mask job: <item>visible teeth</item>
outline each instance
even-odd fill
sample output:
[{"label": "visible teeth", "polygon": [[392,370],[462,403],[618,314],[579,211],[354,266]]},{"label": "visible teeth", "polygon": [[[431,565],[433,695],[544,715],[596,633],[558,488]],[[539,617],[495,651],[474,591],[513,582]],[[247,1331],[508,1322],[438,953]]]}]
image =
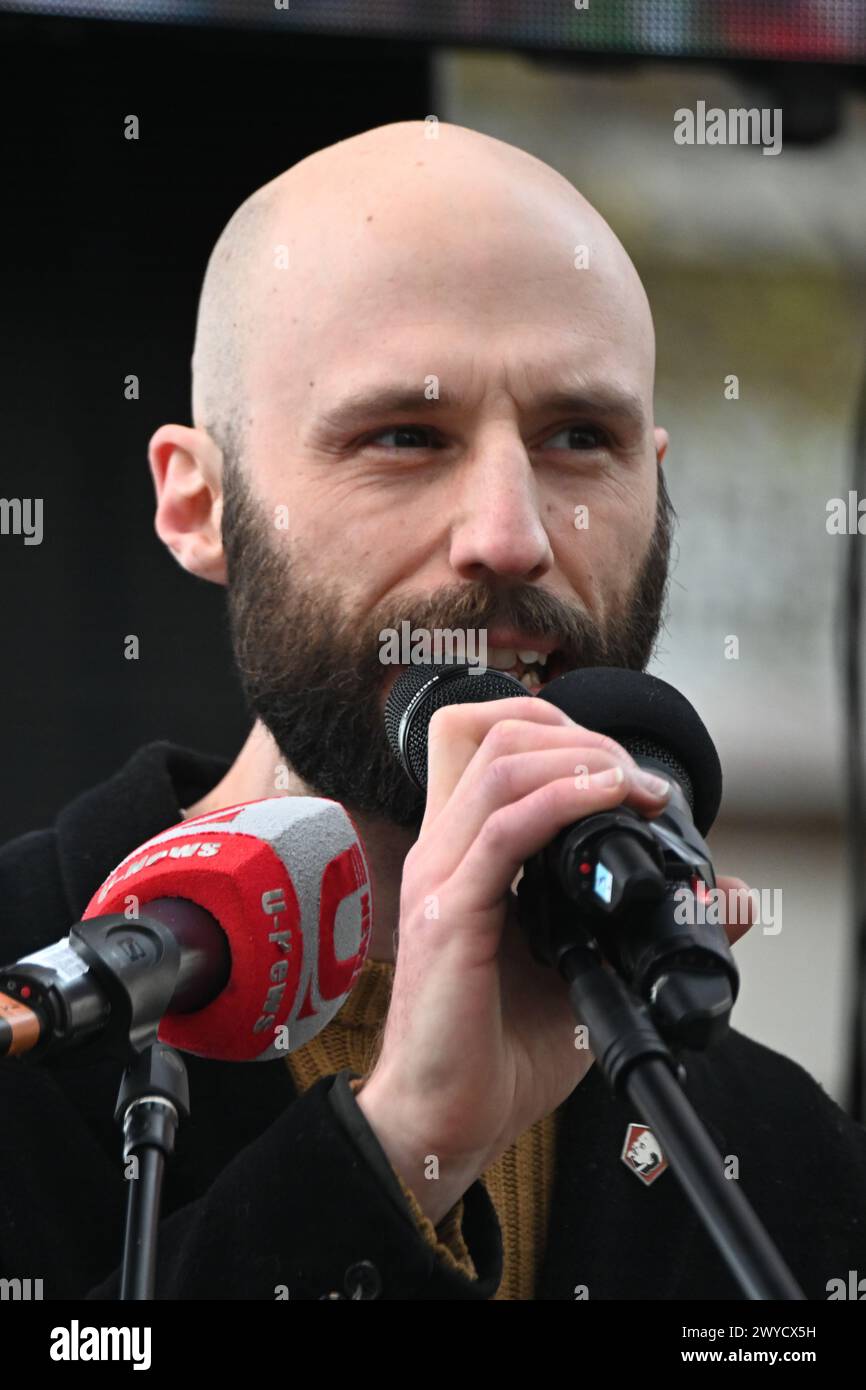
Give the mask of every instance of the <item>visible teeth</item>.
[{"label": "visible teeth", "polygon": [[515,650],[491,648],[488,653],[487,664],[495,669],[506,670],[506,671],[515,666],[517,659],[517,654]]},{"label": "visible teeth", "polygon": [[532,691],[540,688],[540,684],[536,675],[531,672],[525,672],[520,678],[520,682],[527,690]]},{"label": "visible teeth", "polygon": [[532,650],[524,650],[518,652],[519,659],[526,665],[536,664],[546,665],[547,659],[547,654],[543,654]]}]

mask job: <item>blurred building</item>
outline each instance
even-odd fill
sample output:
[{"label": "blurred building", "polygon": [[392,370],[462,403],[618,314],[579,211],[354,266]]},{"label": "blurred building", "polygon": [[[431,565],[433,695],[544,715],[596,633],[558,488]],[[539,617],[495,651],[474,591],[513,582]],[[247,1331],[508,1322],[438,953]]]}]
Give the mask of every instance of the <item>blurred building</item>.
[{"label": "blurred building", "polygon": [[[864,365],[866,253],[866,103],[851,98],[840,136],[810,148],[786,145],[773,157],[755,147],[678,145],[673,140],[674,114],[680,108],[764,106],[767,99],[709,66],[655,64],[617,73],[542,63],[514,55],[448,52],[437,60],[437,115],[524,147],[566,175],[611,223],[641,272],[653,308],[658,340],[656,419],[672,436],[665,467],[679,519],[668,627],[652,669],[691,698],[716,740],[725,773],[723,812],[709,839],[719,871],[741,876],[783,908],[780,920],[756,928],[735,948],[743,979],[734,1026],[798,1060],[840,1100],[848,1054],[851,950],[843,824],[845,801],[838,609],[845,539],[827,533],[827,499],[848,496],[854,405]],[[726,378],[737,377],[738,399],[726,398]]]}]

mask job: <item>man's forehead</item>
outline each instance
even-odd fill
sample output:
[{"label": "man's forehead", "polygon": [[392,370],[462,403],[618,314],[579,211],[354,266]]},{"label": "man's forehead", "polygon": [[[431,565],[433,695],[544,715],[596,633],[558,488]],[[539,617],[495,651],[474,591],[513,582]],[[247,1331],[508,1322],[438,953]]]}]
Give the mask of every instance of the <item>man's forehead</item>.
[{"label": "man's forehead", "polygon": [[385,350],[397,358],[442,354],[450,346],[477,345],[480,354],[504,346],[512,357],[511,342],[527,341],[526,362],[543,350],[545,341],[572,339],[575,347],[589,347],[605,356],[610,345],[620,360],[653,353],[651,319],[643,290],[631,264],[604,239],[593,241],[590,266],[575,265],[575,229],[541,215],[532,227],[511,224],[446,226],[424,203],[412,211],[413,225],[392,236],[328,218],[313,219],[317,226],[275,228],[272,238],[277,249],[285,236],[286,260],[272,255],[270,245],[261,253],[257,299],[263,349],[276,364],[335,365],[341,374]]},{"label": "man's forehead", "polygon": [[367,132],[310,156],[258,191],[233,216],[212,255],[200,304],[193,364],[195,419],[205,421],[229,398],[241,397],[274,421],[334,405],[370,362],[387,374],[394,357],[417,382],[438,374],[441,390],[476,389],[477,379],[524,397],[534,391],[533,363],[559,383],[559,364],[544,361],[549,343],[565,343],[578,371],[594,365],[598,376],[620,378],[651,401],[654,364],[653,327],[646,296],[627,254],[603,219],[563,177],[525,152],[473,131],[443,125],[440,141],[428,142],[423,122],[407,122]]},{"label": "man's forehead", "polygon": [[585,408],[599,414],[619,414],[640,427],[652,406],[653,346],[638,330],[631,331],[625,314],[564,316],[559,323],[540,311],[535,318],[499,319],[482,324],[457,314],[387,327],[353,323],[348,316],[340,333],[304,332],[302,323],[292,323],[289,341],[261,354],[254,395],[282,410],[300,411],[305,419],[336,429],[370,415],[380,415],[423,407],[428,413],[470,409],[484,397],[510,396],[521,410],[564,410]]}]

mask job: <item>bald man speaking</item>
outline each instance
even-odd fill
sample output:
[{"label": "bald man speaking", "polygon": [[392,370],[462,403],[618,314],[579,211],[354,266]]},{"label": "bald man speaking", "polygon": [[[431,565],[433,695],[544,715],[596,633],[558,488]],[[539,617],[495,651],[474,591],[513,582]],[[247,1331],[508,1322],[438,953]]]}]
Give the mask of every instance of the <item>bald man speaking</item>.
[{"label": "bald man speaking", "polygon": [[[206,267],[193,352],[193,425],[164,424],[149,442],[158,535],[184,570],[226,587],[233,650],[254,724],[233,763],[160,742],[140,750],[116,776],[65,807],[53,829],[14,842],[1,852],[6,937],[33,948],[61,935],[105,876],[140,841],[183,818],[273,794],[334,797],[351,812],[368,852],[375,910],[370,954],[348,1003],[321,1033],[288,1058],[248,1067],[189,1058],[194,1112],[167,1180],[157,1292],[160,1298],[613,1299],[738,1298],[739,1291],[665,1165],[630,1162],[641,1117],[611,1095],[590,1054],[577,1048],[564,982],[534,963],[515,923],[510,885],[523,862],[575,819],[623,804],[650,818],[666,807],[670,787],[640,771],[622,747],[576,724],[547,702],[523,699],[447,708],[431,722],[427,798],[410,786],[384,738],[383,705],[401,667],[382,663],[383,630],[483,632],[489,664],[515,673],[533,693],[555,672],[599,664],[645,669],[662,622],[673,515],[661,467],[669,439],[653,418],[654,336],[649,304],[633,265],[608,225],[562,176],[524,151],[459,126],[406,121],[366,132],[312,155],[251,195],[228,222]],[[688,1091],[723,1153],[737,1155],[751,1200],[809,1298],[828,1298],[828,1281],[866,1263],[866,1136],[795,1063],[736,1033],[690,1064]],[[0,1144],[0,1191],[29,1217],[2,1233],[4,1262],[46,1282],[46,1297],[116,1297],[123,1190],[111,1117],[118,1076],[110,1062],[30,1070],[24,1098],[14,1062],[0,1067],[18,1121]],[[45,1156],[63,1130],[64,1166],[52,1175]]]}]

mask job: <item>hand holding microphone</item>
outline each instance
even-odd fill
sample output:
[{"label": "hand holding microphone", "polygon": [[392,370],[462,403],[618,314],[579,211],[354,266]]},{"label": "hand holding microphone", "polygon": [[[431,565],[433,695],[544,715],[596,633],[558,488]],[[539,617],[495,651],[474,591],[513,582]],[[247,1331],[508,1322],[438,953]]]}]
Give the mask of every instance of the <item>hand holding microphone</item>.
[{"label": "hand holding microphone", "polygon": [[[691,706],[671,687],[642,673],[596,670],[559,677],[535,700],[505,673],[463,674],[457,669],[409,669],[395,685],[386,713],[389,737],[408,774],[428,792],[420,837],[404,863],[398,957],[389,1016],[377,1065],[357,1099],[391,1159],[434,1222],[525,1129],[561,1104],[592,1066],[593,1053],[573,1047],[574,1017],[565,984],[556,972],[537,964],[520,929],[510,887],[521,866],[549,845],[563,829],[600,813],[628,809],[649,821],[668,809],[706,832],[718,808],[721,775],[712,742]],[[425,1158],[432,1153],[439,1157],[439,1182],[424,1181]],[[716,884],[730,895],[746,888],[741,879],[718,879]],[[658,774],[675,773],[672,794],[659,785]],[[749,928],[746,922],[727,931],[729,944]],[[622,742],[593,730],[600,728],[621,734]],[[565,711],[580,712],[589,728]]]},{"label": "hand holding microphone", "polygon": [[[611,739],[583,728],[550,703],[527,696],[516,681],[516,698],[440,708],[429,723],[428,801],[420,835],[404,863],[399,924],[400,942],[389,1013],[377,1064],[357,1099],[391,1161],[436,1223],[478,1175],[528,1127],[560,1105],[584,1076],[593,1059],[573,1046],[573,1018],[564,981],[534,961],[516,924],[509,887],[522,865],[576,819],[626,803],[647,817],[660,812],[668,795],[653,788],[630,755]],[[425,1159],[433,1153],[439,1158],[439,1182],[424,1181]]]}]

